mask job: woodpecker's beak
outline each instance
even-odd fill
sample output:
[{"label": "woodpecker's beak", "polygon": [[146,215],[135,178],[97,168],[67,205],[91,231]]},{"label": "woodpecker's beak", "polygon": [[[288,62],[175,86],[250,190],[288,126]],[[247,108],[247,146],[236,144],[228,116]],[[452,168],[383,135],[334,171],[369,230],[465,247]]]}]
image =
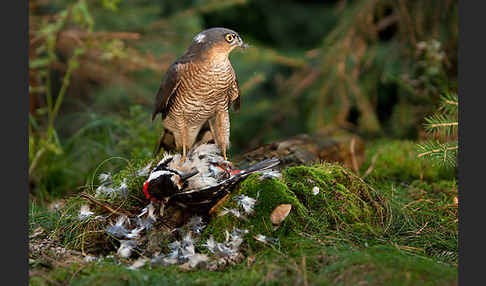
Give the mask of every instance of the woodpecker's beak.
[{"label": "woodpecker's beak", "polygon": [[193,170],[193,171],[183,174],[180,175],[181,180],[184,181],[198,174],[200,172],[196,169]]}]

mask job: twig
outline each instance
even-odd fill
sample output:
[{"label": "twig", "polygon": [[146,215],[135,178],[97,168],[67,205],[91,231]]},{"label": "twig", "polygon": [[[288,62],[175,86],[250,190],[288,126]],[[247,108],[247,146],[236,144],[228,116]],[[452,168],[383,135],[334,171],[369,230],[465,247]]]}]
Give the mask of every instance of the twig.
[{"label": "twig", "polygon": [[[420,158],[420,157],[434,153],[438,153],[444,150],[440,149],[435,149],[430,151],[429,151],[418,154],[417,157]],[[455,150],[458,149],[458,146],[450,146],[452,147],[447,147],[445,151]]]},{"label": "twig", "polygon": [[307,278],[306,263],[306,257],[304,254],[302,257],[302,270],[303,274],[304,286],[307,286],[308,284]]},{"label": "twig", "polygon": [[227,194],[221,199],[209,210],[208,214],[212,214],[215,210],[227,200],[229,196],[229,193]]},{"label": "twig", "polygon": [[46,150],[44,147],[37,152],[35,157],[31,164],[30,168],[29,169],[29,176],[30,176],[37,165],[40,158]]},{"label": "twig", "polygon": [[373,156],[371,160],[370,166],[368,168],[365,172],[363,176],[361,177],[364,179],[366,177],[373,171],[374,167],[375,164],[379,154],[381,150],[378,150]]},{"label": "twig", "polygon": [[422,228],[421,228],[415,233],[418,234],[424,230],[422,229],[426,229],[425,228],[428,224],[430,222],[427,221]]},{"label": "twig", "polygon": [[350,149],[352,160],[352,165],[355,172],[359,177],[360,175],[358,165],[355,153],[355,149],[356,137],[353,137],[351,140],[350,145]]},{"label": "twig", "polygon": [[114,214],[127,215],[131,215],[131,213],[124,211],[115,210],[109,206],[102,203],[98,201],[93,197],[90,195],[86,193],[81,193],[81,195],[80,196],[87,199],[91,202],[109,211]]},{"label": "twig", "polygon": [[450,122],[448,123],[443,123],[431,124],[428,126],[432,128],[441,127],[454,126],[458,126],[458,122]]}]

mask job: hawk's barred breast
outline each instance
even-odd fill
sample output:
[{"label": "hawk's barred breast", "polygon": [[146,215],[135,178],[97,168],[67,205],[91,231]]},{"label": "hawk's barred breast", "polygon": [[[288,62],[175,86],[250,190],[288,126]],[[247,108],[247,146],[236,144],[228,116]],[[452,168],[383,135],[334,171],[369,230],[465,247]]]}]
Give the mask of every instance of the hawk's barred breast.
[{"label": "hawk's barred breast", "polygon": [[235,80],[235,76],[234,71],[229,60],[218,64],[205,64],[191,63],[187,64],[182,67],[184,74],[175,95],[172,99],[167,117],[164,121],[164,125],[174,125],[176,118],[183,117],[189,125],[202,125],[218,111],[228,111],[231,99],[232,91],[234,87],[228,84]]}]

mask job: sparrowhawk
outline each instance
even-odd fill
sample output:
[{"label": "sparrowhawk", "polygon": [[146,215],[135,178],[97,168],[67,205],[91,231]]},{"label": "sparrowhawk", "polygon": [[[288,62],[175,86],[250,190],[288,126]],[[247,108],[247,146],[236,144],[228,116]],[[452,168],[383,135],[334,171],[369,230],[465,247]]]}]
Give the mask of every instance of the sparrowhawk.
[{"label": "sparrowhawk", "polygon": [[[226,150],[229,144],[230,122],[228,113],[230,105],[233,105],[234,111],[238,111],[240,107],[240,91],[236,76],[228,57],[231,51],[237,47],[246,48],[246,45],[235,31],[224,28],[212,28],[203,31],[196,35],[185,54],[177,59],[168,69],[156,96],[155,106],[152,116],[152,120],[161,112],[163,127],[173,134],[177,149],[182,149],[183,156],[182,161],[186,158],[187,150],[193,145],[202,126],[208,122],[214,140],[221,150],[226,160]],[[160,142],[155,154],[160,151]],[[159,143],[167,133],[165,130]]]}]

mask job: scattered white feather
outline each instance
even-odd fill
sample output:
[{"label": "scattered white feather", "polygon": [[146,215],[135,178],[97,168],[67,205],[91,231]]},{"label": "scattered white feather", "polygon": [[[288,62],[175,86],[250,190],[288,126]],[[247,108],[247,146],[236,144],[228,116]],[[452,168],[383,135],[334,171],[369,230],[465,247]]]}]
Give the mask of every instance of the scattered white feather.
[{"label": "scattered white feather", "polygon": [[83,220],[89,217],[95,213],[91,211],[90,210],[89,205],[82,205],[78,214],[78,218],[79,220]]},{"label": "scattered white feather", "polygon": [[239,210],[231,208],[229,209],[223,207],[223,209],[219,214],[219,216],[223,216],[229,213],[233,215],[237,218],[242,219],[246,221],[248,219],[242,214],[241,214]]},{"label": "scattered white feather", "polygon": [[178,259],[176,258],[170,258],[164,255],[157,255],[159,256],[155,256],[151,261],[150,264],[153,265],[169,266],[178,263]]},{"label": "scattered white feather", "polygon": [[264,235],[260,234],[256,234],[258,235],[253,236],[257,241],[265,243],[274,243],[278,242],[278,239],[276,238],[268,237]]},{"label": "scattered white feather", "polygon": [[86,255],[83,259],[84,262],[93,262],[99,259],[96,256]]},{"label": "scattered white feather", "polygon": [[117,252],[118,255],[123,258],[129,258],[131,255],[134,248],[137,247],[137,242],[133,240],[120,240],[120,246]]},{"label": "scattered white feather", "polygon": [[142,168],[137,171],[137,176],[145,177],[146,176],[150,173],[151,169],[152,162],[149,162],[146,166]]},{"label": "scattered white feather", "polygon": [[146,227],[142,226],[131,230],[130,232],[125,235],[126,237],[127,238],[131,239],[138,238],[140,234],[140,232],[144,230],[145,228]]},{"label": "scattered white feather", "polygon": [[245,195],[237,195],[239,196],[235,196],[234,199],[237,203],[237,204],[243,208],[245,213],[247,214],[251,214],[254,212],[253,208],[255,204],[257,201],[256,199],[249,197]]},{"label": "scattered white feather", "polygon": [[315,186],[314,186],[312,190],[313,195],[317,195],[320,191],[319,187]]},{"label": "scattered white feather", "polygon": [[100,185],[96,190],[96,192],[95,196],[97,197],[101,195],[114,196],[118,193],[117,192],[114,188],[104,185]]},{"label": "scattered white feather", "polygon": [[109,173],[102,173],[98,176],[98,180],[99,178],[100,183],[104,183],[110,181],[111,181],[111,174]]},{"label": "scattered white feather", "polygon": [[188,259],[195,254],[195,249],[194,242],[191,236],[191,232],[188,232],[184,237],[182,241],[175,241],[169,244],[168,246],[171,251],[167,256],[167,258],[172,259],[177,259],[179,263],[182,263],[187,262]]},{"label": "scattered white feather", "polygon": [[122,198],[126,198],[128,194],[128,190],[127,181],[125,177],[122,182],[118,188],[116,190],[121,196]]},{"label": "scattered white feather", "polygon": [[257,172],[262,174],[259,178],[259,180],[262,180],[272,178],[280,179],[282,178],[282,174],[279,171],[271,169],[267,169],[265,170],[259,172]]},{"label": "scattered white feather", "polygon": [[144,266],[148,261],[148,259],[144,258],[140,258],[136,260],[132,265],[128,267],[128,269],[133,270],[139,269],[140,268]]},{"label": "scattered white feather", "polygon": [[205,262],[209,261],[209,257],[205,254],[201,254],[197,253],[196,254],[190,257],[188,263],[190,268],[194,268],[198,266],[200,264],[207,263]]},{"label": "scattered white feather", "polygon": [[203,246],[207,248],[210,252],[218,256],[223,257],[236,257],[239,253],[239,247],[243,241],[242,234],[248,233],[248,230],[240,230],[235,228],[231,234],[226,230],[225,232],[226,238],[224,242],[216,242],[212,234]]},{"label": "scattered white feather", "polygon": [[244,235],[249,233],[250,232],[246,229],[243,229],[233,228],[233,235],[237,234],[240,235]]},{"label": "scattered white feather", "polygon": [[203,229],[205,228],[205,224],[203,222],[202,217],[198,216],[192,216],[187,224],[187,225],[191,231],[199,235],[202,234]]},{"label": "scattered white feather", "polygon": [[179,256],[179,251],[181,247],[181,242],[179,241],[175,241],[171,243],[168,246],[171,251],[168,255],[167,257],[171,259],[177,259]]},{"label": "scattered white feather", "polygon": [[[137,219],[138,226],[143,227],[148,230],[150,229],[153,224],[154,223],[155,223],[157,219],[155,215],[155,208],[152,202],[144,208],[141,213],[137,216],[138,220]],[[141,218],[145,215],[148,215],[144,218]]]},{"label": "scattered white feather", "polygon": [[125,222],[129,219],[125,216],[120,216],[117,220],[116,224],[115,225],[111,224],[106,230],[107,233],[114,236],[118,238],[126,238],[129,233],[131,232],[124,227]]},{"label": "scattered white feather", "polygon": [[210,237],[203,246],[207,248],[211,253],[215,253],[216,244],[216,240],[215,242],[213,235],[210,235]]},{"label": "scattered white feather", "polygon": [[181,257],[184,261],[188,259],[192,256],[195,255],[195,248],[194,243],[192,239],[191,234],[189,231],[184,238],[183,237],[181,248]]}]

